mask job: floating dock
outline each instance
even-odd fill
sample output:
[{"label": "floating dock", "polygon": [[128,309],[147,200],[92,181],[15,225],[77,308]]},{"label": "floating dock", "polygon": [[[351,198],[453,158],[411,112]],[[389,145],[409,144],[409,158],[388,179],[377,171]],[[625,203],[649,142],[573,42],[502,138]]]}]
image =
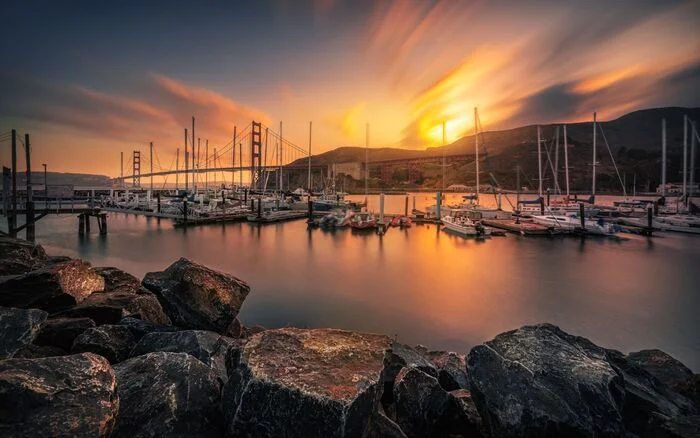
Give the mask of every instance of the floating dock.
[{"label": "floating dock", "polygon": [[245,221],[249,212],[245,211],[233,213],[217,215],[209,217],[203,217],[189,218],[185,221],[181,219],[176,220],[174,223],[174,228],[181,228],[193,226],[213,224],[219,224],[239,222]]},{"label": "floating dock", "polygon": [[246,215],[249,222],[260,223],[272,223],[293,220],[305,218],[308,218],[308,212],[301,210],[280,210],[280,211],[264,213],[260,215],[253,214],[249,213]]}]

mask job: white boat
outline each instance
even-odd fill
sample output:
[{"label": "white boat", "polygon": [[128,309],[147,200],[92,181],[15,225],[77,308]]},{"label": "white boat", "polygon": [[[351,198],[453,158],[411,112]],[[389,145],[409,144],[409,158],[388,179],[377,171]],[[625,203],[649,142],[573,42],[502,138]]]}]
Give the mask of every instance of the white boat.
[{"label": "white boat", "polygon": [[[652,220],[652,228],[661,231],[676,232],[690,234],[700,234],[700,218],[694,216],[676,215],[674,216],[655,216]],[[644,217],[631,217],[629,218],[622,218],[618,221],[624,225],[629,225],[639,227],[648,227],[648,218]]]},{"label": "white boat", "polygon": [[318,225],[323,228],[339,228],[349,226],[354,213],[352,210],[347,210],[337,209],[330,212],[329,214],[318,220]]},{"label": "white boat", "polygon": [[456,217],[450,216],[446,216],[441,219],[444,229],[451,231],[462,236],[475,237],[488,237],[491,233],[491,229],[487,227],[483,227],[480,223],[473,221],[467,217],[461,216]]},{"label": "white boat", "polygon": [[534,223],[554,228],[555,230],[568,231],[584,230],[588,233],[597,235],[606,236],[614,235],[619,230],[612,224],[606,223],[601,220],[595,221],[586,219],[582,227],[581,218],[577,216],[562,215],[550,213],[543,215],[532,215],[532,219]]}]

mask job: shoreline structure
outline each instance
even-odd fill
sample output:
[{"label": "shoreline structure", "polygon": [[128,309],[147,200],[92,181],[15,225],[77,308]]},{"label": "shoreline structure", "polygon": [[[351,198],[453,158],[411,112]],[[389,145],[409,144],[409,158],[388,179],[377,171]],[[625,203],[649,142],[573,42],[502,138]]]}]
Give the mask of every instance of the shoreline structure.
[{"label": "shoreline structure", "polygon": [[251,288],[242,280],[182,258],[163,271],[147,273],[142,281],[116,268],[97,268],[82,260],[48,256],[40,245],[0,236],[0,436],[80,436],[123,437],[157,436],[302,437],[553,437],[633,436],[692,437],[700,431],[700,376],[661,350],[648,350],[627,354],[604,348],[545,323],[505,332],[463,354],[404,345],[383,335],[324,328],[318,329],[243,327],[237,317]]}]

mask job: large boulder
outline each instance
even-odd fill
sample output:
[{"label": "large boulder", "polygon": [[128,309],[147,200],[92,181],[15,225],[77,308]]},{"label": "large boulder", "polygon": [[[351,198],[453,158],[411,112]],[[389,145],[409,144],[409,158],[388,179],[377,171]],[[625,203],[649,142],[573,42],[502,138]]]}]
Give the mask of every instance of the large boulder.
[{"label": "large boulder", "polygon": [[661,350],[655,349],[650,350],[644,350],[637,352],[630,353],[626,358],[631,362],[639,366],[667,385],[673,387],[693,376],[692,371],[679,361]]},{"label": "large boulder", "polygon": [[129,328],[137,341],[138,341],[144,336],[149,333],[158,332],[172,332],[180,330],[174,326],[152,323],[153,322],[143,321],[141,318],[127,317],[119,321],[118,324]]},{"label": "large boulder", "polygon": [[48,258],[43,248],[39,245],[26,241],[8,237],[0,236],[0,276],[17,275],[24,274],[40,266]]},{"label": "large boulder", "polygon": [[114,370],[104,358],[91,354],[75,355],[37,359],[11,359],[0,362],[0,436],[55,437],[77,436],[106,437],[110,436],[119,407]]},{"label": "large boulder", "polygon": [[148,273],[144,278],[143,285],[157,296],[165,311],[175,325],[187,329],[208,330],[235,337],[240,334],[241,327],[236,317],[250,289],[246,283],[231,275],[215,271],[187,259],[182,258],[170,266],[165,271]]},{"label": "large boulder", "polygon": [[438,377],[438,371],[434,364],[421,352],[407,345],[401,344],[397,342],[393,342],[387,356],[385,367],[387,371],[386,379],[392,382],[403,368],[415,368],[433,377]]},{"label": "large boulder", "polygon": [[64,356],[69,354],[67,351],[55,346],[42,346],[34,344],[27,344],[18,350],[14,353],[13,358],[19,358],[32,359],[48,357]]},{"label": "large boulder", "polygon": [[500,334],[492,340],[473,348],[468,355],[468,364],[471,393],[487,430],[493,436],[505,437],[528,436],[569,436],[573,437],[622,436],[631,433],[643,436],[656,435],[653,424],[655,415],[661,415],[668,419],[679,418],[695,412],[692,404],[645,371],[627,360],[618,352],[601,348],[584,338],[572,336],[549,324],[539,324]]},{"label": "large boulder", "polygon": [[134,346],[136,342],[132,333],[127,327],[119,325],[103,325],[96,327],[90,328],[86,330],[75,339],[71,349],[72,353],[91,352],[103,356],[112,364],[118,363],[128,358],[131,350]]},{"label": "large boulder", "polygon": [[222,436],[223,431],[219,408],[220,396],[220,382],[212,371],[192,356],[184,353],[157,352],[136,357],[123,362],[115,366],[117,377],[120,402],[120,410],[112,438],[158,437],[175,436],[201,437]]},{"label": "large boulder", "polygon": [[679,392],[691,400],[694,401],[697,407],[700,408],[700,374],[695,374],[682,382],[678,383],[675,387]]},{"label": "large boulder", "polygon": [[0,307],[0,360],[12,357],[14,353],[23,347],[32,343],[40,329],[41,325],[48,316],[46,312],[36,309],[20,309]]},{"label": "large boulder", "polygon": [[362,436],[365,430],[372,426],[369,421],[380,408],[380,399],[384,384],[382,375],[385,353],[392,343],[387,336],[355,333],[341,330],[325,329],[309,330],[285,328],[264,331],[251,337],[242,349],[237,366],[233,369],[224,388],[222,404],[228,433],[233,436],[285,437],[349,437]]},{"label": "large boulder", "polygon": [[89,318],[50,318],[44,322],[36,337],[34,343],[41,346],[52,346],[60,348],[69,352],[75,339],[86,330],[96,326],[95,322]]},{"label": "large boulder", "polygon": [[469,389],[469,381],[466,364],[466,356],[452,352],[440,351],[430,351],[426,353],[428,359],[436,366],[438,373],[438,380],[442,388],[447,391],[451,391],[459,389]]},{"label": "large boulder", "polygon": [[91,294],[104,288],[104,279],[92,269],[89,263],[79,260],[73,260],[49,265],[22,275],[11,277],[0,283],[0,306],[24,308],[37,308],[51,312],[66,308],[81,302]]},{"label": "large boulder", "polygon": [[403,368],[396,377],[393,388],[396,422],[408,437],[440,437],[455,436],[474,437],[481,436],[479,417],[470,411],[468,394],[454,394],[446,392],[439,384],[437,379],[415,368]]},{"label": "large boulder", "polygon": [[147,334],[140,339],[129,354],[133,357],[157,351],[186,353],[192,355],[214,371],[224,383],[228,378],[226,360],[228,350],[235,345],[235,340],[226,337],[214,332],[195,330],[185,330],[174,332],[156,332]]},{"label": "large boulder", "polygon": [[111,292],[98,292],[91,295],[80,303],[56,314],[58,316],[75,318],[80,317],[88,317],[94,320],[97,325],[108,324],[116,324],[125,317],[134,316],[146,321],[165,325],[170,324],[170,320],[164,312],[157,298],[142,287],[136,294],[131,291],[118,290]]}]

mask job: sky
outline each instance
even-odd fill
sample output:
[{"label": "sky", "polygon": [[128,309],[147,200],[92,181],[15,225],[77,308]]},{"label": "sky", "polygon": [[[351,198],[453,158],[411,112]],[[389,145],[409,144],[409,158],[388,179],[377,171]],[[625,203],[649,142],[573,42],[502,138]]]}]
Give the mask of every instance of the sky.
[{"label": "sky", "polygon": [[313,122],[312,151],[316,153],[347,145],[386,147],[418,149],[441,144],[443,121],[448,143],[474,130],[474,107],[478,107],[481,126],[487,131],[529,124],[590,120],[596,110],[600,119],[611,119],[636,109],[664,106],[700,106],[700,0],[579,0],[559,1],[439,0],[308,0],[96,2],[92,1],[12,0],[3,4],[3,25],[0,30],[0,161],[6,166],[10,155],[5,133],[13,128],[31,134],[34,167],[47,162],[50,170],[118,175],[120,151],[128,157],[137,149],[147,154],[149,141],[154,143],[156,168],[174,169],[176,148],[183,148],[185,130],[195,116],[197,137],[222,151],[231,140],[235,128],[242,129],[256,119],[277,132],[282,121],[284,137],[306,151],[309,141],[309,122]]}]

